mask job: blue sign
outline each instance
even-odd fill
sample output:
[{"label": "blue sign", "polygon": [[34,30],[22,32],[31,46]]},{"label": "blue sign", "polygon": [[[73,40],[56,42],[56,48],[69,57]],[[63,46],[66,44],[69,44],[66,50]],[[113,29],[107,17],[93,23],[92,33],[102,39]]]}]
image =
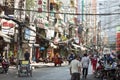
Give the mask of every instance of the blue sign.
[{"label": "blue sign", "polygon": [[26,28],[25,31],[25,38],[26,40],[30,40],[30,29]]},{"label": "blue sign", "polygon": [[45,50],[45,47],[40,47],[40,50]]}]

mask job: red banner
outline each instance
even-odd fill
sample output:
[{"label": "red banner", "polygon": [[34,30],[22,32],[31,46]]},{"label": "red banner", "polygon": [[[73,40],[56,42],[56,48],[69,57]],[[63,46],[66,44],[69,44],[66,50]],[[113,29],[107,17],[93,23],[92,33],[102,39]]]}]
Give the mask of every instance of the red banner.
[{"label": "red banner", "polygon": [[8,27],[13,28],[15,26],[14,23],[11,23],[7,21],[5,22],[3,22],[2,25],[4,27]]},{"label": "red banner", "polygon": [[116,50],[119,51],[120,49],[120,33],[117,33],[116,36]]}]

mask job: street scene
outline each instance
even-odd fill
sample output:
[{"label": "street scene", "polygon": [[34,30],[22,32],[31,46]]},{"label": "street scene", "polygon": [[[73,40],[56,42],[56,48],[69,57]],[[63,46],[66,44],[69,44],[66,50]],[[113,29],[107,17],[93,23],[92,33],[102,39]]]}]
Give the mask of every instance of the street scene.
[{"label": "street scene", "polygon": [[120,0],[0,0],[0,80],[120,80]]}]

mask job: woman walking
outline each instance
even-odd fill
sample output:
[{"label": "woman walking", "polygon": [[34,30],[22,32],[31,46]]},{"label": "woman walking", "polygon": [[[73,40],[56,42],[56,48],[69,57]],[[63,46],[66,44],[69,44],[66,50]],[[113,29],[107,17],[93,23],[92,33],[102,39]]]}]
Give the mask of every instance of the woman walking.
[{"label": "woman walking", "polygon": [[97,59],[97,56],[95,54],[91,59],[91,61],[93,73],[96,71],[97,61],[98,63]]}]

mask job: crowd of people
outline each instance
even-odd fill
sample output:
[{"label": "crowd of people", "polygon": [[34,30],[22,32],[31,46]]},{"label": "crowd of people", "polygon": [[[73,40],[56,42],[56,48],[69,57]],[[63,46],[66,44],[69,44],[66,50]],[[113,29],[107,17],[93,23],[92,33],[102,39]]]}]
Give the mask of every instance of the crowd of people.
[{"label": "crowd of people", "polygon": [[[118,64],[119,66],[120,58],[120,54],[118,55],[112,52],[108,54],[104,54],[100,55],[96,54],[90,54],[84,53],[83,56],[78,55],[80,54],[74,54],[73,52],[68,56],[68,60],[70,65],[70,70],[71,80],[80,80],[80,77],[84,79],[87,79],[88,71],[90,67],[89,66],[93,67],[92,68],[92,70],[91,70],[94,75],[96,75],[96,71],[99,69],[101,69],[101,65],[105,67],[103,68],[108,68],[108,67],[110,68],[111,66],[112,69],[117,67]],[[101,76],[104,77],[104,76],[105,75]]]}]

